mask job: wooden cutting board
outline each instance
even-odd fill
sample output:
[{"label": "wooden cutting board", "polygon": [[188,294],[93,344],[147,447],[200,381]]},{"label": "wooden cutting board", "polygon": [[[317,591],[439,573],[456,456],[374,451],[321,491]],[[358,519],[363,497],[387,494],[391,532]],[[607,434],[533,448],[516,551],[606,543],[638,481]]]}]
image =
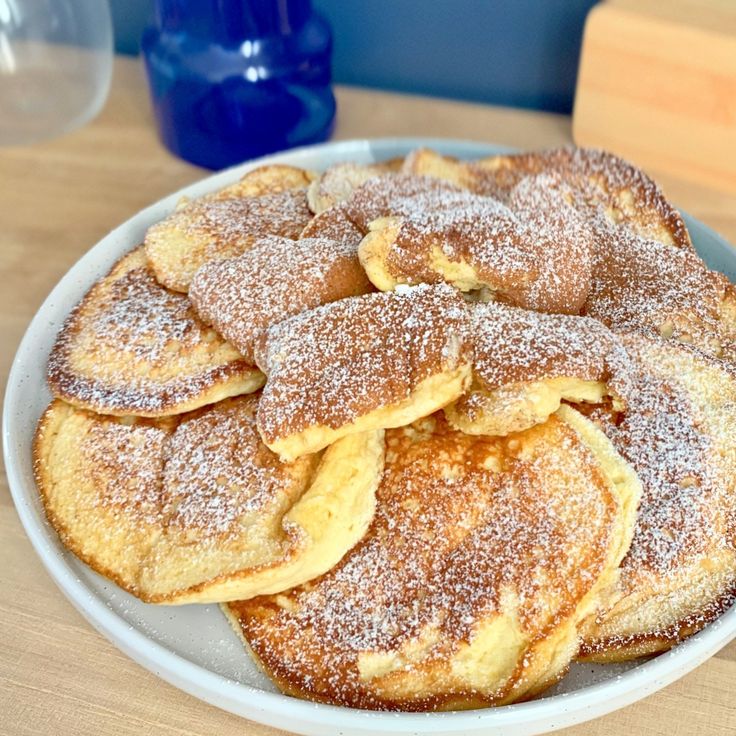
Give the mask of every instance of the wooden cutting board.
[{"label": "wooden cutting board", "polygon": [[573,116],[573,136],[576,144],[607,148],[654,172],[663,171],[730,192],[736,192],[736,0],[610,0],[593,8],[586,21]]}]

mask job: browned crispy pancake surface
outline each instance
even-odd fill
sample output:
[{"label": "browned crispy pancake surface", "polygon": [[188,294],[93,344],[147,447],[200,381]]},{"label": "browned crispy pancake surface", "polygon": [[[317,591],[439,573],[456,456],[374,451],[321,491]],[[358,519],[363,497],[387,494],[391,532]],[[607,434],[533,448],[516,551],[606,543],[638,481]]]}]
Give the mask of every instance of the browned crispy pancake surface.
[{"label": "browned crispy pancake surface", "polygon": [[631,548],[623,562],[618,602],[598,619],[587,635],[584,654],[604,661],[626,659],[666,649],[719,615],[733,600],[736,581],[736,375],[732,367],[691,347],[632,335],[624,339],[635,369],[630,384],[625,389],[626,409],[620,414],[604,407],[592,409],[591,414],[638,474],[643,484],[643,495]]},{"label": "browned crispy pancake surface", "polygon": [[638,494],[636,477],[619,461],[604,465],[616,455],[594,429],[591,442],[559,418],[509,438],[472,437],[450,430],[440,414],[387,433],[387,467],[378,491],[378,512],[366,536],[333,570],[309,584],[280,595],[231,604],[228,612],[261,664],[285,692],[313,700],[363,708],[399,710],[430,710],[474,707],[506,702],[537,691],[563,674],[577,647],[577,625],[595,606],[601,581],[607,580],[627,547]]},{"label": "browned crispy pancake surface", "polygon": [[189,297],[199,316],[233,344],[247,360],[254,361],[254,344],[265,329],[305,310],[338,300],[367,293],[373,289],[358,261],[356,243],[318,238],[295,240],[272,237],[258,240],[249,251],[237,258],[205,264],[196,274],[190,288]]},{"label": "browned crispy pancake surface", "polygon": [[146,253],[154,273],[159,282],[171,289],[186,292],[195,272],[205,263],[239,255],[249,249],[258,238],[268,235],[297,238],[311,218],[306,197],[306,187],[312,176],[299,169],[283,166],[268,166],[247,173],[240,182],[214,193],[190,202],[183,202],[165,219],[149,228],[145,238]]},{"label": "browned crispy pancake surface", "polygon": [[446,284],[422,285],[393,292],[372,294],[341,300],[295,316],[267,330],[256,353],[256,360],[269,377],[259,409],[258,426],[265,443],[286,459],[324,447],[339,437],[369,428],[400,426],[445,406],[463,393],[470,376],[470,360],[466,305],[458,293]]},{"label": "browned crispy pancake surface", "polygon": [[372,179],[357,189],[348,203],[348,214],[359,226],[369,231],[360,248],[361,261],[374,284],[383,291],[394,288],[396,284],[447,281],[463,291],[487,290],[500,300],[514,305],[546,312],[578,313],[590,291],[592,238],[576,212],[556,189],[548,187],[515,193],[515,207],[511,208],[497,199],[460,190],[444,182],[432,178],[403,176]]},{"label": "browned crispy pancake surface", "polygon": [[185,603],[223,601],[286,589],[325,572],[361,537],[373,514],[375,488],[382,468],[383,442],[382,433],[359,434],[335,444],[323,454],[305,456],[290,464],[283,463],[261,443],[255,424],[258,395],[230,399],[190,414],[158,420],[106,417],[75,408],[58,400],[52,403],[39,424],[34,447],[36,476],[48,517],[67,547],[92,567],[143,600],[160,603]]},{"label": "browned crispy pancake surface", "polygon": [[53,394],[77,406],[113,415],[160,416],[185,412],[230,396],[255,391],[263,384],[264,377],[255,367],[197,317],[185,296],[168,290],[156,282],[141,247],[122,258],[109,273],[95,284],[66,320],[53,347],[48,364],[48,379]]}]

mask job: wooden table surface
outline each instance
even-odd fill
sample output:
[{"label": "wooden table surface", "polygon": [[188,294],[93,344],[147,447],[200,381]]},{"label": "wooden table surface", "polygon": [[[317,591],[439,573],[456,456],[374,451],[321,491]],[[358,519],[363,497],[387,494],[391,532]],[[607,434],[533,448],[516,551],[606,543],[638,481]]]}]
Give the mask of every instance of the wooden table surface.
[{"label": "wooden table surface", "polygon": [[[13,354],[26,326],[50,289],[73,263],[105,233],[149,203],[207,173],[170,156],[156,140],[142,70],[137,60],[117,59],[111,97],[99,118],[83,129],[54,141],[26,148],[0,149],[0,373],[4,386]],[[0,491],[0,627],[0,734],[78,736],[170,735],[185,736],[273,735],[279,732],[222,712],[171,687],[128,659],[81,618],[50,580],[26,538],[15,513],[3,473]],[[410,135],[443,136],[494,142],[522,147],[542,147],[570,142],[570,121],[568,117],[338,87],[338,121],[334,139]],[[736,733],[736,641],[697,670],[644,701],[593,722],[561,732],[569,736],[611,736],[620,734],[713,736]],[[673,201],[736,243],[736,197],[665,177],[658,177]]]}]

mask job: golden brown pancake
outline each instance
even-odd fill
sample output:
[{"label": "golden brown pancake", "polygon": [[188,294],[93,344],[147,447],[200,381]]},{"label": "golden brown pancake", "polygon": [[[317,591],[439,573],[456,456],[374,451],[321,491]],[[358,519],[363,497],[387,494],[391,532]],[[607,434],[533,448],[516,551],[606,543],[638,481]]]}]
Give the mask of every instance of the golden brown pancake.
[{"label": "golden brown pancake", "polygon": [[355,244],[356,249],[363,237],[363,233],[349,218],[347,214],[347,207],[345,203],[341,203],[324,210],[313,218],[305,227],[301,234],[300,238],[326,238],[340,242],[347,242]]},{"label": "golden brown pancake", "polygon": [[303,311],[337,300],[374,291],[357,258],[357,243],[316,238],[295,241],[283,238],[270,237],[258,240],[249,251],[239,257],[205,264],[197,271],[190,287],[189,297],[198,315],[234,345],[247,360],[254,361],[254,344],[265,329]]},{"label": "golden brown pancake", "polygon": [[407,157],[403,171],[429,175],[470,190],[501,199],[519,218],[530,221],[523,202],[539,202],[528,210],[543,220],[562,210],[551,201],[544,203],[555,188],[584,221],[594,242],[590,292],[582,311],[616,329],[658,334],[698,346],[716,356],[733,356],[733,325],[727,293],[728,281],[721,274],[709,271],[692,247],[684,220],[655,183],[636,167],[613,155],[590,149],[563,148],[548,151],[492,157],[476,162],[462,162],[422,148]]},{"label": "golden brown pancake", "polygon": [[476,162],[478,167],[492,175],[491,193],[498,194],[512,189],[521,178],[542,173],[553,173],[562,177],[577,194],[578,206],[586,205],[590,212],[604,211],[608,219],[619,227],[623,226],[639,236],[681,248],[692,249],[692,244],[685,223],[677,209],[671,205],[658,185],[636,166],[613,154],[597,149],[569,147],[504,156],[495,156]]},{"label": "golden brown pancake", "polygon": [[594,622],[586,634],[583,656],[600,661],[620,661],[665,650],[711,621],[733,602],[736,589],[736,374],[731,366],[688,346],[634,335],[625,337],[626,346],[637,370],[626,396],[627,409],[621,414],[596,407],[591,415],[642,480],[643,495],[631,548],[622,564],[618,600]]},{"label": "golden brown pancake", "polygon": [[382,432],[363,433],[337,442],[323,454],[307,456],[285,465],[260,442],[255,423],[258,395],[228,400],[191,414],[159,420],[106,417],[75,408],[57,399],[40,420],[34,447],[36,477],[48,518],[66,547],[97,571],[145,601],[160,603],[185,603],[221,601],[280,591],[313,578],[331,568],[361,538],[372,517],[375,504],[374,492],[382,469],[383,441]]},{"label": "golden brown pancake", "polygon": [[728,281],[720,274],[709,271],[692,247],[683,219],[655,183],[636,167],[613,155],[590,149],[563,148],[548,151],[492,157],[476,162],[462,162],[422,148],[407,157],[403,171],[435,177],[470,190],[501,199],[519,218],[530,223],[530,215],[544,220],[565,211],[549,197],[555,188],[584,221],[594,242],[590,292],[582,310],[614,329],[658,334],[698,346],[716,356],[733,355],[733,321],[729,316]]},{"label": "golden brown pancake", "polygon": [[181,205],[165,219],[149,228],[145,238],[146,253],[154,273],[159,282],[171,289],[186,292],[194,274],[204,263],[240,255],[249,249],[262,236],[273,235],[296,239],[312,217],[306,201],[306,185],[310,179],[309,174],[298,169],[280,166],[254,170],[248,174],[238,183],[221,191]]},{"label": "golden brown pancake", "polygon": [[226,612],[263,668],[286,693],[311,700],[368,709],[423,711],[488,706],[530,697],[563,675],[578,645],[577,628],[604,594],[629,543],[639,491],[638,480],[599,430],[567,407],[559,417],[508,438],[471,437],[448,428],[441,413],[387,433],[386,471],[377,492],[377,514],[365,537],[334,569],[308,584],[276,596],[260,597],[226,606]]},{"label": "golden brown pancake", "polygon": [[568,147],[550,150],[493,156],[473,162],[467,162],[440,155],[428,149],[420,149],[407,156],[403,169],[405,173],[435,176],[477,193],[492,196],[505,201],[511,191],[525,178],[540,175],[551,175],[564,181],[575,194],[574,205],[592,219],[602,213],[610,223],[630,229],[634,234],[670,245],[692,249],[689,234],[680,213],[671,205],[657,184],[638,168],[615,155],[596,149]]},{"label": "golden brown pancake", "polygon": [[620,404],[628,372],[627,354],[617,336],[595,319],[566,315],[546,315],[491,302],[474,304],[470,307],[473,348],[473,377],[469,392],[444,409],[449,421],[457,429],[470,434],[503,435],[525,429],[543,421],[559,408],[561,401],[600,403],[607,396],[612,396],[615,403]]},{"label": "golden brown pancake", "polygon": [[400,426],[440,409],[463,394],[471,375],[466,305],[458,292],[445,284],[404,287],[395,292],[370,294],[334,302],[291,318],[269,329],[256,348],[256,360],[268,377],[259,408],[258,428],[266,444],[286,460],[326,447],[340,437],[370,429]]},{"label": "golden brown pancake", "polygon": [[619,331],[633,331],[660,336],[695,345],[714,355],[722,355],[729,339],[724,332],[723,319],[728,281],[722,274],[709,270],[697,254],[688,248],[676,248],[654,240],[647,240],[625,231],[608,231],[605,235],[599,230],[599,246],[594,262],[592,287],[584,308],[584,313]]},{"label": "golden brown pancake", "polygon": [[95,284],[67,318],[58,335],[48,362],[48,381],[53,394],[76,406],[115,415],[160,416],[185,412],[230,396],[252,392],[262,387],[264,375],[196,316],[186,296],[167,290],[156,281],[147,263],[143,249],[139,247],[119,260],[109,273]]},{"label": "golden brown pancake", "polygon": [[[722,274],[710,270],[690,245],[686,230],[675,210],[670,207],[659,191],[642,173],[637,179],[634,168],[619,161],[620,171],[610,159],[587,158],[580,152],[578,168],[591,176],[593,183],[576,189],[578,179],[564,170],[530,175],[514,180],[517,184],[504,195],[510,208],[521,215],[515,193],[524,190],[523,198],[540,196],[546,198],[555,180],[559,180],[574,209],[584,218],[594,242],[590,291],[582,311],[616,330],[655,334],[697,346],[716,356],[725,356],[732,341],[729,331],[727,280]],[[615,197],[629,203],[628,214],[616,214],[618,205],[603,198],[601,191],[616,192]],[[609,166],[608,178],[593,177],[593,159],[603,169]],[[540,205],[535,211],[543,213],[551,209]]]},{"label": "golden brown pancake", "polygon": [[273,164],[258,167],[248,172],[238,181],[207,196],[207,198],[224,199],[252,197],[257,197],[267,194],[275,194],[283,191],[308,187],[315,178],[316,174],[293,166],[278,164]]},{"label": "golden brown pancake", "polygon": [[578,313],[588,295],[591,277],[592,237],[575,210],[567,203],[563,191],[553,186],[514,193],[515,212],[497,199],[462,191],[430,178],[404,176],[373,178],[356,190],[348,204],[348,214],[358,226],[370,229],[359,249],[360,259],[371,281],[381,290],[390,290],[400,283],[432,283],[445,281],[464,291],[486,290],[502,301],[525,308],[548,312]]},{"label": "golden brown pancake", "polygon": [[356,188],[344,204],[348,218],[365,234],[369,231],[371,222],[393,214],[402,201],[419,197],[433,197],[438,198],[443,195],[461,194],[463,189],[451,183],[426,176],[417,176],[402,174],[382,176]]},{"label": "golden brown pancake", "polygon": [[342,162],[329,167],[310,184],[307,195],[310,208],[315,214],[319,214],[325,210],[348,199],[353,190],[369,179],[389,172],[389,168],[380,164],[368,165],[363,165],[352,162]]}]

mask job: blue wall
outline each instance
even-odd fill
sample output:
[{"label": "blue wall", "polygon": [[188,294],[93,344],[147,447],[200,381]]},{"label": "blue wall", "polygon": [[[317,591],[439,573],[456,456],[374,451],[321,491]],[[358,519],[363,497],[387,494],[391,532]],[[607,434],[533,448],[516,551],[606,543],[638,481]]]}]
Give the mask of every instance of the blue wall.
[{"label": "blue wall", "polygon": [[[331,21],[335,39],[333,74],[336,82],[515,106],[566,112],[571,110],[584,19],[596,0],[314,0],[314,6]],[[150,16],[153,0],[111,0],[118,51],[136,54],[141,31]]]},{"label": "blue wall", "polygon": [[154,0],[109,0],[111,8],[115,39],[116,50],[121,53],[130,54],[137,54],[139,50],[139,44],[143,29],[151,20]]}]

